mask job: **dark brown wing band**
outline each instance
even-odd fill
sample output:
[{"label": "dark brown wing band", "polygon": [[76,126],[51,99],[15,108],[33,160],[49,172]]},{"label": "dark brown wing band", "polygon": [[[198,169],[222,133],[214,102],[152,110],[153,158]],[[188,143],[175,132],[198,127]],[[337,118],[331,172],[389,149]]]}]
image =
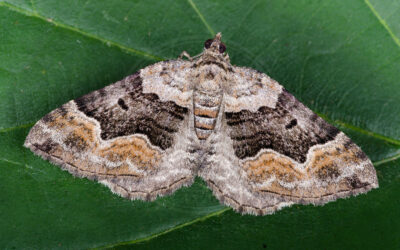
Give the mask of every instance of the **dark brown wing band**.
[{"label": "dark brown wing band", "polygon": [[95,91],[74,100],[79,110],[89,117],[96,119],[100,123],[101,129],[101,136],[103,140],[108,140],[117,137],[140,133],[146,135],[152,144],[159,147],[164,150],[170,147],[173,143],[173,133],[177,132],[181,121],[188,112],[187,108],[179,106],[172,101],[162,102],[156,94],[143,94],[142,80],[138,72],[122,82],[120,88],[126,88],[126,95],[120,98],[110,105],[104,90]]},{"label": "dark brown wing band", "polygon": [[308,150],[313,146],[319,144],[323,144],[334,139],[336,135],[341,131],[329,124],[301,103],[292,95],[284,89],[280,95],[275,108],[264,107],[260,107],[257,112],[252,112],[245,110],[236,113],[226,112],[225,115],[227,123],[231,130],[230,135],[233,141],[233,145],[236,156],[241,159],[254,156],[262,149],[271,149],[287,156],[301,163],[305,163]]}]

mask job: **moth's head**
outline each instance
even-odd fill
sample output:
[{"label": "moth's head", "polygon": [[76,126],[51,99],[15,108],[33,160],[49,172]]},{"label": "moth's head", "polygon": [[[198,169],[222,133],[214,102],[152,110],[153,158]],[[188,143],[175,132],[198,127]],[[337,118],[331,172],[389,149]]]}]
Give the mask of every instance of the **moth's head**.
[{"label": "moth's head", "polygon": [[221,33],[217,33],[215,37],[213,39],[209,39],[205,41],[204,46],[204,50],[208,52],[211,52],[217,54],[222,54],[225,52],[226,48],[225,44],[221,42]]},{"label": "moth's head", "polygon": [[211,57],[215,59],[225,60],[229,57],[227,57],[227,53],[225,53],[226,48],[225,44],[221,42],[221,33],[217,33],[215,37],[212,39],[205,40],[204,47],[203,57]]}]

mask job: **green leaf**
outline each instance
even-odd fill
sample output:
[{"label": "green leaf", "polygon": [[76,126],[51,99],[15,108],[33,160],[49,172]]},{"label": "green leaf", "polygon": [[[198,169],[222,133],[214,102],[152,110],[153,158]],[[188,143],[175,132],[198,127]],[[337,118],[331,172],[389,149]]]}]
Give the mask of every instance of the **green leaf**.
[{"label": "green leaf", "polygon": [[[313,0],[226,1],[218,0],[139,1],[21,0],[1,0],[0,6],[0,248],[85,248],[111,246],[120,247],[185,249],[302,248],[400,248],[400,200],[400,125],[400,1],[378,0],[325,1]],[[34,155],[22,146],[30,127],[45,114],[72,99],[116,81],[156,61],[177,57],[184,49],[193,55],[200,54],[204,40],[221,31],[233,64],[255,68],[268,74],[282,84],[300,100],[327,120],[347,133],[373,160],[378,173],[380,188],[363,195],[333,202],[321,207],[299,205],[284,209],[272,215],[260,217],[240,215],[219,204],[201,180],[197,180],[193,186],[181,189],[172,195],[152,202],[130,201],[114,195],[104,186],[88,180],[76,178]]]}]

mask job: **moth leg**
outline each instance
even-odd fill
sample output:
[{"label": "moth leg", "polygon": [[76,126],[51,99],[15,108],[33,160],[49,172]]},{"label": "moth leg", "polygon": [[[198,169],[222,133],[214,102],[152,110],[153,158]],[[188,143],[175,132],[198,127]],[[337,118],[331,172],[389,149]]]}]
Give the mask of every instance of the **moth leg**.
[{"label": "moth leg", "polygon": [[203,53],[201,53],[192,57],[185,51],[183,51],[178,58],[178,59],[182,59],[184,57],[188,58],[191,62],[192,61],[200,57]]},{"label": "moth leg", "polygon": [[189,52],[183,51],[178,58],[179,59],[183,59],[183,57],[185,57],[191,61],[194,59],[187,53]]}]

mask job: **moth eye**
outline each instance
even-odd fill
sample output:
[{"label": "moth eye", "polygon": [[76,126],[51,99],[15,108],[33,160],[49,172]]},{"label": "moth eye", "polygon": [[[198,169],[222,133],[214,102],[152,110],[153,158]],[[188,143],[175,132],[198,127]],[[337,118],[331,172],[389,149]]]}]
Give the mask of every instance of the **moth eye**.
[{"label": "moth eye", "polygon": [[226,49],[226,47],[222,42],[219,46],[219,51],[220,53],[224,53]]},{"label": "moth eye", "polygon": [[211,45],[213,41],[213,39],[209,39],[205,41],[204,46],[206,49],[210,48]]}]

